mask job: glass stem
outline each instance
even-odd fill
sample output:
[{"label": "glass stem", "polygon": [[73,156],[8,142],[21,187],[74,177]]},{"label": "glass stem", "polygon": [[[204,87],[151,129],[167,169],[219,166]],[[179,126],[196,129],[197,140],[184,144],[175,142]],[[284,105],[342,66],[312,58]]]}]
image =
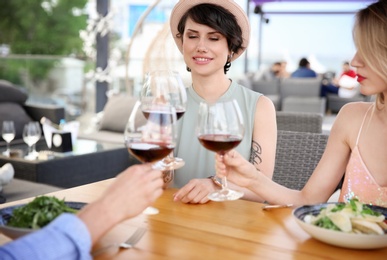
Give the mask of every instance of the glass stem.
[{"label": "glass stem", "polygon": [[10,152],[10,143],[7,142],[7,153],[9,156]]},{"label": "glass stem", "polygon": [[228,186],[227,177],[222,177],[222,190],[227,190],[228,188]]}]

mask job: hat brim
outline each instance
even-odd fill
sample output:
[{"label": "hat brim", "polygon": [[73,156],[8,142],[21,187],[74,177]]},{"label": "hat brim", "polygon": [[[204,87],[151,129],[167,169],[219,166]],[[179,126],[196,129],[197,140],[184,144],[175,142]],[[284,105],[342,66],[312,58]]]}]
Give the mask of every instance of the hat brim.
[{"label": "hat brim", "polygon": [[180,0],[175,6],[171,12],[170,21],[170,28],[175,42],[177,46],[181,53],[183,52],[182,45],[182,39],[175,36],[178,34],[178,24],[184,14],[191,8],[197,5],[202,4],[211,4],[220,6],[224,8],[230,12],[236,17],[238,25],[239,25],[242,31],[242,38],[243,40],[242,45],[242,49],[238,53],[234,53],[231,59],[232,62],[239,57],[245,50],[248,46],[250,37],[250,26],[248,18],[245,12],[235,1],[231,0]]}]

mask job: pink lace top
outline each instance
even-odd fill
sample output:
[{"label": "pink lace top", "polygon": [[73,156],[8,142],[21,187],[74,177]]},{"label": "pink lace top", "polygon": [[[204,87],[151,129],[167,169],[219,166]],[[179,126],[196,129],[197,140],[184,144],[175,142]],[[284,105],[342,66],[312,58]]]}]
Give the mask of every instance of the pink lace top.
[{"label": "pink lace top", "polygon": [[346,202],[350,199],[356,197],[362,202],[382,206],[387,206],[387,187],[381,187],[376,181],[372,175],[369,171],[362,158],[358,145],[359,138],[362,130],[365,119],[370,109],[368,109],[365,115],[357,137],[356,144],[352,152],[346,169],[345,176],[340,196],[338,201]]}]

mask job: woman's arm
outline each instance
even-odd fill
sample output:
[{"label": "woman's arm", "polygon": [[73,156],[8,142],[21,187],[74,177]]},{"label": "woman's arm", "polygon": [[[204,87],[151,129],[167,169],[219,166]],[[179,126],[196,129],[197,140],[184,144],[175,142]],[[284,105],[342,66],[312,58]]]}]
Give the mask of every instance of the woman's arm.
[{"label": "woman's arm", "polygon": [[270,176],[264,174],[262,169],[257,170],[254,166],[243,158],[234,150],[227,153],[223,158],[216,156],[216,169],[219,177],[226,176],[229,181],[246,188],[257,195],[255,198],[260,198],[273,204],[307,204],[325,202],[330,196],[339,182],[343,175],[350,156],[351,149],[356,141],[356,137],[361,123],[361,118],[364,114],[356,110],[354,106],[348,107],[347,105],[338,115],[331,131],[326,148],[322,157],[315,170],[302,191],[294,190],[289,189],[272,181]]},{"label": "woman's arm", "polygon": [[[250,161],[254,166],[257,169],[264,173],[264,175],[271,179],[273,175],[274,170],[276,149],[277,135],[276,113],[275,108],[271,100],[265,96],[261,96],[258,100],[255,113],[253,135],[252,140]],[[258,201],[264,201],[262,197],[257,194],[253,193],[249,189],[244,189],[244,199]],[[240,190],[240,187],[234,187],[235,188]],[[233,187],[232,182],[229,187]]]}]

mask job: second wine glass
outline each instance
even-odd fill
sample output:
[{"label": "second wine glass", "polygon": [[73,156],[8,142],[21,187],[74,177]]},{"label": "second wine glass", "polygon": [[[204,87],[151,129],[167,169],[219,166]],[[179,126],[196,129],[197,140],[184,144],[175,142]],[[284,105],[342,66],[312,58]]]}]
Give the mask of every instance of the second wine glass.
[{"label": "second wine glass", "polygon": [[[147,73],[143,87],[142,87],[140,96],[142,104],[142,109],[144,113],[150,113],[155,107],[155,105],[168,105],[173,107],[176,111],[177,121],[184,115],[186,109],[187,97],[186,90],[182,80],[178,72],[170,70],[154,70]],[[162,161],[162,164],[170,170],[181,168],[186,163],[180,158],[175,158],[172,153]]]},{"label": "second wine glass", "polygon": [[29,160],[34,160],[37,158],[38,154],[35,147],[36,143],[38,142],[41,137],[42,134],[39,122],[29,122],[29,123],[25,125],[23,132],[23,138],[24,142],[28,145],[29,150],[27,155],[24,157]]},{"label": "second wine glass", "polygon": [[[205,102],[200,103],[198,119],[198,123],[196,131],[199,142],[207,149],[222,155],[239,145],[243,138],[244,132],[244,127],[243,120],[238,103],[234,100],[230,101],[220,102],[213,104],[203,103]],[[226,176],[222,180],[222,189],[214,192],[209,195],[209,199],[215,201],[236,200],[240,198],[244,195],[243,192],[232,190],[228,188]]]}]

